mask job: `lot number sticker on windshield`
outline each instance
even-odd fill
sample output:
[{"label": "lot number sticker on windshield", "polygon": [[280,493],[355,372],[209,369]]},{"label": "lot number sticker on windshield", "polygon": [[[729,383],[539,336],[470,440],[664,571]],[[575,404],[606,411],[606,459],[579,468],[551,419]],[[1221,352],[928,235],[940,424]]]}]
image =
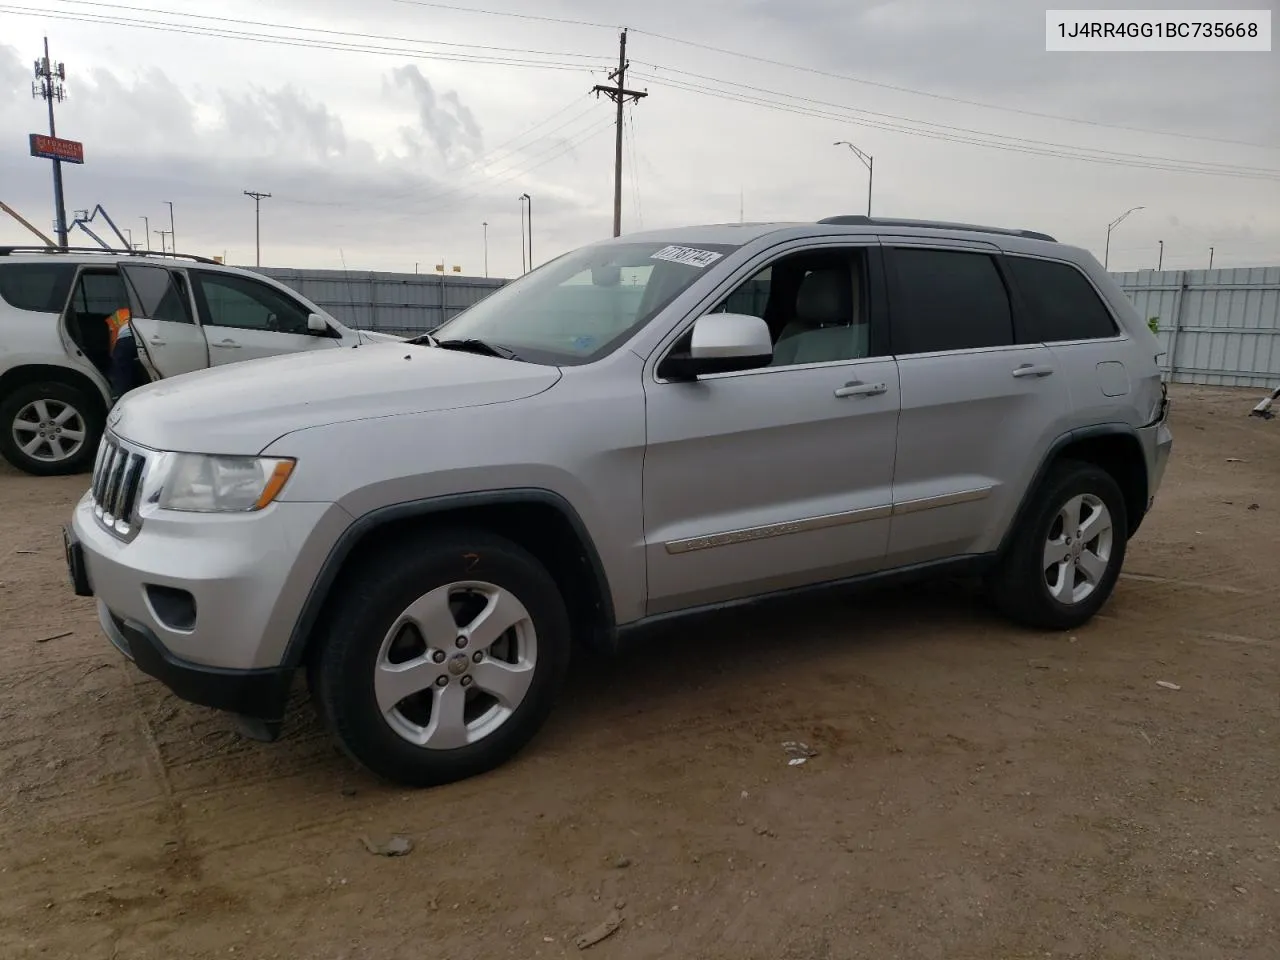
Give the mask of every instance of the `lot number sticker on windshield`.
[{"label": "lot number sticker on windshield", "polygon": [[672,245],[666,247],[652,255],[651,259],[668,261],[702,269],[721,259],[723,255],[719,253],[681,246]]}]

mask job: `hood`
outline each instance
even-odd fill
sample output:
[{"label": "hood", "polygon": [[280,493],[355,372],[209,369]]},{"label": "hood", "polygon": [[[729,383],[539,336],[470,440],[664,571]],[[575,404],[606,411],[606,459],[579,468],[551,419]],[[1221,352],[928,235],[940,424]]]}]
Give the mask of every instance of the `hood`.
[{"label": "hood", "polygon": [[123,438],[160,450],[250,455],[256,454],[285,433],[334,423],[509,402],[539,394],[554,385],[562,374],[557,368],[400,342],[277,356],[230,364],[159,381],[129,393],[109,412],[108,427]]},{"label": "hood", "polygon": [[395,342],[402,342],[408,338],[384,332],[366,330],[355,330],[361,343],[365,344]]}]

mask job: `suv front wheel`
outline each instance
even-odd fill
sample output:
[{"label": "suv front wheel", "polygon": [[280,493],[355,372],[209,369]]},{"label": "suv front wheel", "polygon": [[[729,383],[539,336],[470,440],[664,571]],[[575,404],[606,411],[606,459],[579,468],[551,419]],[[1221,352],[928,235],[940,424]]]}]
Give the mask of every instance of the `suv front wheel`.
[{"label": "suv front wheel", "polygon": [[36,476],[49,476],[81,473],[92,467],[104,426],[105,412],[101,401],[70,385],[54,381],[20,386],[0,402],[0,455],[17,469]]},{"label": "suv front wheel", "polygon": [[504,763],[529,741],[547,718],[567,670],[570,646],[569,619],[556,582],[535,558],[516,544],[485,532],[456,531],[412,538],[383,552],[337,589],[342,590],[309,668],[310,688],[322,716],[346,753],[376,774],[408,786],[433,786],[474,776]]},{"label": "suv front wheel", "polygon": [[1064,630],[1078,627],[1093,617],[1109,598],[1118,579],[1126,551],[1128,522],[1124,497],[1113,476],[1096,465],[1075,461],[1064,461],[1054,466],[1039,492],[1035,506],[1016,531],[1006,553],[987,581],[988,593],[997,608],[1016,623],[1038,629]]}]

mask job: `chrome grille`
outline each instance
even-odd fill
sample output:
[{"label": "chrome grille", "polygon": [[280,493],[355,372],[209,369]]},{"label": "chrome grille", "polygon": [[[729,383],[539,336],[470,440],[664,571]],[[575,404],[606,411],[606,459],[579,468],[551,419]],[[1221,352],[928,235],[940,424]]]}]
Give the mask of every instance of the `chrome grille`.
[{"label": "chrome grille", "polygon": [[91,484],[91,497],[96,518],[107,529],[119,538],[129,540],[135,534],[140,522],[137,515],[138,501],[147,460],[144,453],[130,449],[117,439],[109,434],[103,437],[97,456]]}]

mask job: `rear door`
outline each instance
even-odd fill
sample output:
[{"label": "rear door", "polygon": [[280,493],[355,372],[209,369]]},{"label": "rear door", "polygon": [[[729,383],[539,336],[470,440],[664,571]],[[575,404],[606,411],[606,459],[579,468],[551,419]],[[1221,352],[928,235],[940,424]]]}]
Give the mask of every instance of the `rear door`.
[{"label": "rear door", "polygon": [[289,295],[268,284],[240,274],[208,270],[191,270],[201,319],[208,338],[211,360],[216,365],[275,355],[331,348],[342,345],[341,335],[331,327],[325,332],[311,332],[308,327],[309,309]]},{"label": "rear door", "polygon": [[209,365],[209,355],[204,333],[195,322],[187,280],[180,270],[148,264],[121,264],[119,270],[124,279],[131,314],[130,323],[138,344],[140,357],[155,379],[170,377],[205,368]]},{"label": "rear door", "polygon": [[893,485],[894,510],[889,542],[889,563],[901,566],[990,551],[996,547],[1042,454],[1068,423],[1070,395],[1061,361],[1042,343],[1016,343],[1011,296],[994,245],[975,242],[886,240],[885,254],[891,293],[891,333],[901,379],[902,402]]},{"label": "rear door", "polygon": [[1019,342],[1044,344],[1062,365],[1074,408],[1082,423],[1126,422],[1133,407],[1133,393],[1145,387],[1158,394],[1158,385],[1142,384],[1143,378],[1153,376],[1152,363],[1145,369],[1130,369],[1133,357],[1121,348],[1126,336],[1087,275],[1072,263],[1007,253],[1003,262],[1020,302],[1016,325]]}]

